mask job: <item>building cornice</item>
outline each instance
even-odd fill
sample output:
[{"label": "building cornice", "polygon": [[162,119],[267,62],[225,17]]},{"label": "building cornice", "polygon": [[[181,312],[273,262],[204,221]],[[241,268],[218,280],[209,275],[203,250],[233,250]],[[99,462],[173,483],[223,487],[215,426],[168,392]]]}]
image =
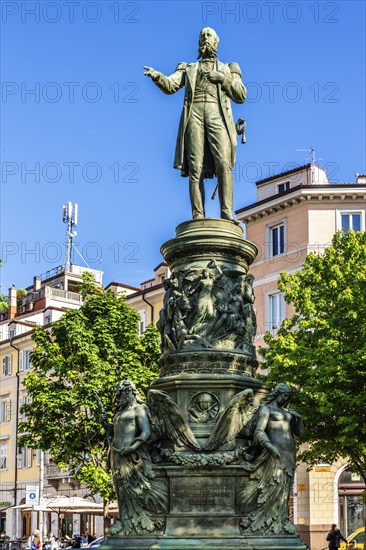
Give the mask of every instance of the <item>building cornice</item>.
[{"label": "building cornice", "polygon": [[[0,342],[0,348],[8,344],[12,341],[15,340],[19,340],[22,338],[27,337],[33,334],[35,326],[33,329],[33,330],[28,331],[15,335],[13,336],[15,337],[5,339],[1,341]],[[40,326],[42,325],[38,325],[36,326]]]},{"label": "building cornice", "polygon": [[19,321],[18,319],[14,318],[12,319],[11,319],[8,325],[9,326],[13,324],[19,324],[24,326],[33,327],[39,326],[40,325],[36,322],[28,321]]},{"label": "building cornice", "polygon": [[273,195],[236,211],[240,221],[247,223],[253,221],[258,218],[267,216],[275,212],[281,211],[306,201],[320,201],[324,199],[331,201],[334,200],[359,200],[366,201],[366,184],[354,184],[345,183],[343,184],[329,184],[301,185],[277,195]]},{"label": "building cornice", "polygon": [[160,295],[160,291],[163,287],[163,283],[158,283],[160,284],[156,285],[146,288],[148,289],[143,289],[138,292],[131,294],[126,297],[128,302],[135,299],[136,298],[140,298],[142,295],[151,297],[155,295]]},{"label": "building cornice", "polygon": [[140,288],[128,284],[112,281],[105,287],[105,290],[107,290],[112,286],[124,288],[129,290],[133,290],[137,291],[141,289]]}]

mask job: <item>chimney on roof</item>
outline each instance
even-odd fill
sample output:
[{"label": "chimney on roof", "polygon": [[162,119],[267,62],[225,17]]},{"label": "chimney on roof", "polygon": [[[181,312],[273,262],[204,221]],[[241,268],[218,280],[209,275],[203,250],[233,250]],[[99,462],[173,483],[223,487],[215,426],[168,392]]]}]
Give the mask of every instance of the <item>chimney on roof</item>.
[{"label": "chimney on roof", "polygon": [[33,288],[35,291],[40,289],[41,287],[41,277],[39,276],[35,276],[33,279]]},{"label": "chimney on roof", "polygon": [[17,291],[13,284],[9,289],[8,296],[8,319],[12,319],[16,316],[17,310]]},{"label": "chimney on roof", "polygon": [[366,175],[362,175],[358,173],[356,173],[356,183],[359,184],[365,184],[366,182]]}]

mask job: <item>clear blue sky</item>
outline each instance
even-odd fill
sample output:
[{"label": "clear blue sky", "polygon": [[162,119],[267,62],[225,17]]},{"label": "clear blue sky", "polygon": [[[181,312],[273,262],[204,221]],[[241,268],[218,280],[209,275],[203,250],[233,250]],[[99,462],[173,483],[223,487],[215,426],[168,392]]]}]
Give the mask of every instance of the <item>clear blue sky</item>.
[{"label": "clear blue sky", "polygon": [[[12,282],[19,288],[30,285],[32,277],[62,263],[66,229],[61,218],[62,203],[71,201],[79,203],[78,243],[92,267],[99,268],[97,258],[100,254],[105,283],[115,280],[135,285],[153,275],[153,269],[161,260],[160,245],[174,234],[175,226],[190,217],[187,181],[172,167],[176,135],[183,99],[182,91],[173,96],[164,96],[143,73],[143,64],[171,74],[179,61],[193,62],[196,58],[198,34],[203,26],[212,26],[220,36],[219,59],[225,62],[237,61],[242,69],[244,82],[248,84],[248,101],[243,105],[234,105],[234,119],[242,115],[247,121],[247,144],[238,144],[235,198],[235,209],[255,201],[255,181],[296,165],[305,164],[306,153],[295,151],[314,145],[321,166],[328,165],[333,181],[353,182],[356,172],[365,173],[365,3],[361,1],[320,1],[172,2],[99,0],[19,2],[2,0],[2,158],[1,229],[3,266],[1,270],[3,293]],[[212,217],[218,215],[218,203],[212,203],[207,210]],[[215,185],[208,181],[209,195]]]}]

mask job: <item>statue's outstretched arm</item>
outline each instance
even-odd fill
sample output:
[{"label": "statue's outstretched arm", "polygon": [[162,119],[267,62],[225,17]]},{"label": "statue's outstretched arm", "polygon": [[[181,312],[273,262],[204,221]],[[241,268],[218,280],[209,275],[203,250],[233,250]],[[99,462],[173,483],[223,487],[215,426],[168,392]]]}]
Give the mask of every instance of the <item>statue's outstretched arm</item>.
[{"label": "statue's outstretched arm", "polygon": [[244,103],[247,95],[247,91],[242,81],[242,76],[240,68],[237,63],[229,63],[230,75],[226,74],[221,86],[227,95],[236,103]]},{"label": "statue's outstretched arm", "polygon": [[145,70],[144,74],[152,79],[155,84],[166,94],[170,95],[176,93],[179,89],[183,87],[185,83],[185,69],[187,65],[186,63],[179,63],[174,73],[170,76],[166,76],[150,67],[144,66]]}]

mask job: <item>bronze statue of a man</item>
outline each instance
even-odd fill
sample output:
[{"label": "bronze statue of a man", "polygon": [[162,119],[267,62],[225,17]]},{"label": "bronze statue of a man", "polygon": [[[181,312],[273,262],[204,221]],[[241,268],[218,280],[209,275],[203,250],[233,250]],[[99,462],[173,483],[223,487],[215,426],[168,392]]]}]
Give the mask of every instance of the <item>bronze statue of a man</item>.
[{"label": "bronze statue of a man", "polygon": [[221,214],[221,218],[233,220],[233,184],[232,169],[235,162],[237,135],[233,119],[230,99],[237,103],[243,103],[246,98],[246,89],[241,79],[241,70],[237,63],[221,63],[217,58],[219,38],[214,30],[208,27],[201,30],[199,38],[199,61],[194,63],[179,63],[174,73],[170,76],[166,76],[150,67],[146,67],[145,75],[151,77],[155,84],[166,94],[172,94],[185,87],[184,105],[179,127],[175,154],[174,167],[181,170],[182,176],[189,176],[191,204],[193,219],[204,218],[204,178],[211,178],[217,175]]}]

